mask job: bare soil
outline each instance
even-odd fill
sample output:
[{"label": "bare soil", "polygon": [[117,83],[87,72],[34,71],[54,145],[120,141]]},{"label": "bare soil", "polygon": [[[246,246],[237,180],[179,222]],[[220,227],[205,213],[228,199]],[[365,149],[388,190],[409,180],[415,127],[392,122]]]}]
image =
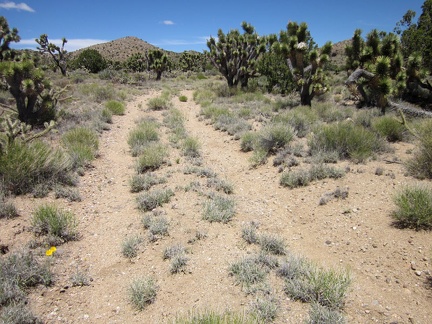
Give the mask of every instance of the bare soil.
[{"label": "bare soil", "polygon": [[[128,103],[125,116],[115,116],[113,126],[100,138],[100,156],[80,179],[79,186],[82,202],[70,202],[52,197],[37,199],[27,196],[13,198],[21,217],[0,222],[0,242],[14,251],[30,240],[29,222],[33,209],[43,202],[52,201],[75,214],[79,221],[80,239],[60,246],[52,259],[55,281],[54,286],[37,288],[30,294],[30,306],[37,316],[46,323],[165,323],[194,311],[209,309],[220,311],[247,311],[253,297],[246,295],[229,274],[228,268],[231,263],[255,251],[256,247],[246,244],[241,237],[242,226],[251,221],[259,222],[259,232],[273,234],[284,238],[290,251],[314,261],[325,268],[350,269],[353,279],[344,311],[349,323],[430,323],[432,318],[430,274],[432,251],[431,233],[397,228],[392,225],[391,212],[395,208],[392,197],[396,191],[416,180],[404,175],[404,166],[399,163],[387,163],[396,157],[403,162],[410,156],[405,152],[413,148],[413,144],[402,143],[393,145],[395,151],[365,164],[356,164],[346,161],[339,162],[340,167],[351,169],[342,179],[315,182],[306,187],[290,190],[279,185],[280,174],[271,162],[257,168],[250,168],[250,154],[241,152],[239,143],[226,134],[215,130],[198,117],[200,107],[193,102],[191,90],[181,92],[189,99],[186,103],[173,98],[173,104],[186,115],[185,125],[189,134],[199,138],[204,165],[217,173],[219,177],[233,183],[237,214],[229,224],[212,223],[202,220],[202,207],[205,197],[183,189],[192,181],[199,181],[205,186],[205,180],[184,172],[188,162],[173,148],[169,162],[156,172],[169,180],[159,188],[171,188],[176,194],[169,203],[161,208],[170,221],[169,236],[153,243],[146,239],[137,257],[130,261],[121,255],[121,246],[125,238],[138,235],[146,238],[147,234],[141,223],[142,213],[137,209],[136,194],[130,192],[129,180],[135,172],[135,160],[128,151],[127,136],[141,117],[150,116],[162,121],[163,111],[146,111],[146,102],[159,94],[150,90]],[[309,305],[290,300],[283,292],[283,281],[271,277],[272,291],[281,303],[276,323],[300,323],[308,317]],[[152,276],[159,286],[155,302],[139,312],[133,309],[128,300],[128,286],[134,278]],[[164,248],[179,242],[188,248],[189,262],[185,273],[170,274],[168,261],[162,258]],[[325,205],[318,205],[321,195],[346,186],[350,192],[346,199],[333,200]],[[72,287],[70,277],[77,269],[88,273],[92,280],[89,286]],[[205,239],[193,240],[197,230],[208,235]],[[161,126],[160,131],[168,144],[166,129]],[[384,170],[383,175],[376,175],[377,167]]]}]

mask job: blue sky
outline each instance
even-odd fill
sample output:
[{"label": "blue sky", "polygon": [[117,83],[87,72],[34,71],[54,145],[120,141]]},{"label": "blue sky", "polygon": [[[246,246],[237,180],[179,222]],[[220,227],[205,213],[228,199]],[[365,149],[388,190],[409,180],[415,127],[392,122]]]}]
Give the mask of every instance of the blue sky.
[{"label": "blue sky", "polygon": [[26,0],[16,2],[0,0],[0,15],[5,16],[10,26],[18,28],[22,41],[13,48],[37,48],[34,39],[43,34],[47,34],[51,42],[58,43],[62,37],[67,38],[66,50],[71,51],[98,43],[106,42],[127,36],[134,36],[166,50],[181,52],[185,50],[203,51],[207,49],[206,40],[209,36],[216,36],[219,28],[226,32],[232,29],[241,29],[241,22],[246,21],[254,26],[259,35],[266,35],[284,30],[288,21],[306,22],[315,41],[321,46],[327,41],[336,42],[351,38],[356,28],[362,29],[365,36],[373,28],[390,32],[409,8],[417,13],[416,18],[420,17],[423,0],[306,0],[298,1],[287,0],[283,1],[264,0],[260,1],[224,0],[213,1],[197,0],[167,0],[163,1],[133,0],[114,1],[110,0],[66,0],[62,1],[46,0]]}]

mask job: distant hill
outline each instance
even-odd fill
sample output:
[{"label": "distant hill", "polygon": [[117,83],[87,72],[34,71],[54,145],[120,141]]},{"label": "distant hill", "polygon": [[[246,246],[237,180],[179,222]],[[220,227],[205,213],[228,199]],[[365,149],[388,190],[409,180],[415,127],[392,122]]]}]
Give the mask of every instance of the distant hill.
[{"label": "distant hill", "polygon": [[346,58],[345,49],[346,46],[351,43],[351,39],[347,40],[341,41],[340,42],[333,44],[332,49],[331,62],[336,65],[340,67],[344,66],[346,62]]},{"label": "distant hill", "polygon": [[178,55],[177,53],[164,50],[148,43],[145,41],[136,37],[128,36],[126,37],[120,38],[112,41],[100,44],[95,45],[75,51],[71,53],[72,57],[75,57],[80,54],[83,50],[88,49],[94,49],[98,51],[106,60],[118,61],[123,62],[129,57],[134,54],[139,53],[143,54],[149,50],[159,49],[167,53],[170,57]]}]

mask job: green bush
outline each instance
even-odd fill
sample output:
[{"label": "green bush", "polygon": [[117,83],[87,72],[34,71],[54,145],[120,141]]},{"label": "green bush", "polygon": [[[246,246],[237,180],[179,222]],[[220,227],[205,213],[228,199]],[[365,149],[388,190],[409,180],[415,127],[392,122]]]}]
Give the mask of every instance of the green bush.
[{"label": "green bush", "polygon": [[124,115],[125,113],[125,107],[124,103],[115,100],[111,100],[106,102],[105,107],[111,111],[113,115]]},{"label": "green bush", "polygon": [[187,102],[188,98],[186,97],[188,96],[183,95],[179,96],[179,101],[182,102]]},{"label": "green bush", "polygon": [[198,139],[193,137],[186,137],[183,142],[181,147],[182,153],[185,156],[195,158],[200,156],[200,144]]},{"label": "green bush", "polygon": [[152,121],[141,121],[138,126],[129,133],[127,142],[131,150],[132,156],[137,156],[141,154],[143,150],[149,143],[159,141],[159,136],[156,123]]},{"label": "green bush", "polygon": [[372,129],[388,140],[390,142],[396,142],[404,140],[407,131],[405,126],[401,122],[390,116],[384,116],[373,119],[372,124]]},{"label": "green bush", "polygon": [[77,227],[77,222],[75,216],[70,212],[62,210],[53,205],[44,204],[38,207],[34,212],[31,221],[32,231],[38,235],[47,235],[59,239],[63,242],[74,240],[78,238]]},{"label": "green bush", "polygon": [[381,138],[371,131],[366,129],[363,127],[354,125],[352,122],[341,122],[320,127],[309,141],[310,151],[312,155],[318,155],[323,153],[321,152],[338,152],[340,159],[350,159],[358,162],[362,162],[371,157],[376,153],[382,152],[386,149],[385,144]]},{"label": "green bush", "polygon": [[310,176],[308,171],[304,170],[299,170],[297,171],[283,172],[280,179],[280,183],[281,185],[292,189],[309,185],[310,181]]},{"label": "green bush", "polygon": [[93,49],[84,49],[72,63],[72,67],[76,69],[80,68],[84,68],[91,73],[97,73],[103,70],[107,67],[107,63],[101,54],[97,50]]},{"label": "green bush", "polygon": [[418,142],[417,149],[414,154],[414,157],[407,162],[407,167],[409,174],[419,179],[432,179],[432,121],[427,121],[418,127]]},{"label": "green bush", "polygon": [[166,149],[164,145],[157,143],[153,143],[155,144],[150,144],[142,148],[142,149],[138,158],[136,169],[138,173],[142,173],[158,169],[165,161],[166,156],[167,158],[167,153]]},{"label": "green bush", "polygon": [[240,143],[241,150],[244,152],[248,152],[253,150],[255,145],[255,142],[257,139],[258,138],[257,133],[251,132],[246,132],[241,136]]},{"label": "green bush", "polygon": [[393,199],[398,209],[393,212],[392,216],[400,227],[404,227],[413,228],[417,230],[422,229],[432,229],[432,189],[429,188],[423,185],[414,185],[416,186],[405,187],[396,194]]},{"label": "green bush", "polygon": [[282,123],[271,123],[262,129],[258,134],[257,141],[256,139],[254,150],[261,150],[273,154],[279,149],[290,143],[294,137],[294,133],[292,128]]},{"label": "green bush", "polygon": [[246,292],[252,292],[257,284],[261,284],[265,281],[267,277],[268,271],[263,265],[257,262],[256,258],[248,257],[250,258],[244,258],[239,261],[232,263],[229,268],[229,274],[235,277],[236,282],[241,285]]},{"label": "green bush", "polygon": [[15,194],[30,193],[38,184],[45,183],[64,183],[70,180],[70,172],[72,165],[71,160],[63,153],[59,150],[55,150],[43,142],[37,141],[27,144],[17,141],[7,147],[9,148],[2,154],[0,154],[0,178],[6,188]]},{"label": "green bush", "polygon": [[309,312],[309,318],[307,323],[312,324],[320,323],[321,324],[345,324],[346,321],[342,313],[337,310],[333,310],[321,305],[318,303],[312,303],[311,308]]},{"label": "green bush", "polygon": [[112,123],[112,119],[113,113],[108,108],[104,108],[101,113],[101,120],[106,123],[110,124]]},{"label": "green bush", "polygon": [[169,108],[170,108],[171,104],[169,100],[165,97],[162,96],[158,97],[152,98],[148,101],[147,105],[149,110],[155,110],[153,111],[161,110],[165,110]]},{"label": "green bush", "polygon": [[260,246],[262,251],[266,253],[270,253],[276,255],[285,255],[287,251],[286,248],[286,244],[282,239],[278,237],[273,235],[264,234],[259,236],[258,243]]},{"label": "green bush", "polygon": [[73,164],[75,168],[82,167],[87,165],[96,158],[99,146],[99,142],[98,135],[92,130],[88,128],[84,127],[77,127],[72,129],[71,129],[62,135],[61,140],[62,143],[72,160]]},{"label": "green bush", "polygon": [[315,266],[311,265],[311,268],[306,273],[300,273],[300,272],[291,279],[285,281],[285,293],[295,300],[299,300],[303,302],[317,303],[332,310],[339,310],[343,308],[346,296],[351,280],[350,275],[345,271],[338,271],[331,269],[327,270],[319,269]]}]

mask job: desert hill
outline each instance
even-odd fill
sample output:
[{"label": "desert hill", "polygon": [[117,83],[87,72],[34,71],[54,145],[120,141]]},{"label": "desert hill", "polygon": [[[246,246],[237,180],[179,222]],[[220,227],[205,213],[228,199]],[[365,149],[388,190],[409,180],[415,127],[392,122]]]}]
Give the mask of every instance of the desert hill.
[{"label": "desert hill", "polygon": [[129,57],[136,53],[140,53],[142,54],[149,50],[160,49],[167,53],[169,57],[170,56],[175,56],[176,53],[164,50],[153,45],[152,45],[145,41],[136,37],[131,36],[127,36],[112,41],[100,44],[93,45],[89,47],[81,49],[71,53],[73,58],[74,57],[80,54],[83,50],[88,49],[94,49],[98,51],[106,60],[117,61],[123,62]]}]

